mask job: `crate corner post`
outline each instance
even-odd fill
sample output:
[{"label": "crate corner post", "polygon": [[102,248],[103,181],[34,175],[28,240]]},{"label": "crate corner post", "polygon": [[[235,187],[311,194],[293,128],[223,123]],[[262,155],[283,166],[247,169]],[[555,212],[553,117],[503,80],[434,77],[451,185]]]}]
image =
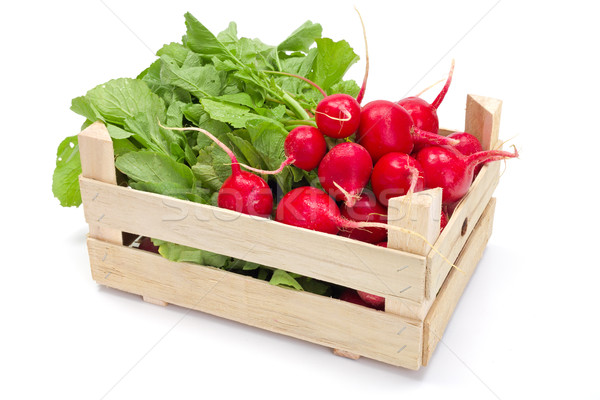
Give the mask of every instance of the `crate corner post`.
[{"label": "crate corner post", "polygon": [[493,149],[497,142],[499,137],[499,131],[502,105],[502,101],[498,99],[470,94],[467,95],[465,119],[465,131],[475,136],[480,142],[484,150],[488,150]]}]

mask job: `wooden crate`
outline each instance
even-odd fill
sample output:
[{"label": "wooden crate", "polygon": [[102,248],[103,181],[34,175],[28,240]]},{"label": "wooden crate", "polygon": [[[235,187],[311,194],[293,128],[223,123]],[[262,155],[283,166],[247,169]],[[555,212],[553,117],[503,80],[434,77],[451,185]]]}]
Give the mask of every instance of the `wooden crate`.
[{"label": "wooden crate", "polygon": [[[496,162],[484,166],[465,197],[456,208],[446,228],[439,234],[441,190],[431,190],[414,197],[410,206],[402,196],[390,202],[390,223],[417,231],[427,237],[444,256],[461,268],[460,272],[419,240],[396,231],[390,231],[388,249],[341,237],[302,229],[214,207],[117,186],[112,143],[104,124],[94,123],[78,135],[82,164],[80,183],[86,221],[90,227],[88,245],[92,275],[99,284],[140,295],[147,301],[163,305],[170,303],[197,310],[333,348],[337,354],[353,358],[362,356],[415,370],[428,362],[468,281],[481,257],[492,229],[495,201],[492,195],[498,182],[500,163]],[[274,286],[264,281],[214,268],[193,264],[172,262],[158,255],[123,245],[122,232],[130,232],[251,261],[385,297],[385,311],[378,311],[332,298]],[[497,143],[501,104],[500,100],[468,95],[465,130],[479,137],[487,150]]]}]

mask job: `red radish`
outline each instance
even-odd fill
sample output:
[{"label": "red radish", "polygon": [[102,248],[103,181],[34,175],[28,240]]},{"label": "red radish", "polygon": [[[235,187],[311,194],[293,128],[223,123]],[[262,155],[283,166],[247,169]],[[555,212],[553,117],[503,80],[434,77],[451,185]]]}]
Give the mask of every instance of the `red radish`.
[{"label": "red radish", "polygon": [[[373,194],[369,193],[363,193],[353,206],[349,207],[345,205],[341,205],[341,215],[348,220],[387,223],[387,212],[386,208],[380,205]],[[386,240],[387,236],[387,230],[380,228],[365,228],[361,229],[353,229],[341,231],[340,235],[364,242],[375,244]]]},{"label": "red radish", "polygon": [[147,251],[155,253],[159,253],[159,247],[154,245],[150,237],[143,237],[140,243],[138,248],[141,250]]},{"label": "red radish", "polygon": [[284,143],[285,154],[291,162],[298,168],[308,171],[312,170],[318,166],[327,151],[327,145],[323,135],[318,129],[310,126],[302,126],[296,128],[289,133]]},{"label": "red radish", "polygon": [[356,8],[355,9],[360,19],[365,45],[365,56],[366,60],[365,71],[361,88],[356,99],[349,95],[341,93],[337,94],[327,95],[325,91],[315,83],[304,77],[297,75],[284,72],[272,71],[265,71],[263,72],[285,75],[298,78],[303,80],[319,90],[324,97],[317,105],[315,112],[315,121],[320,131],[325,135],[332,138],[339,139],[349,137],[357,131],[360,121],[360,104],[364,96],[366,89],[369,71],[369,63],[368,46],[365,27],[362,17]]},{"label": "red radish", "polygon": [[360,20],[362,29],[365,46],[365,57],[366,61],[365,68],[365,72],[360,90],[356,99],[346,94],[335,94],[327,96],[318,103],[315,114],[315,122],[324,135],[337,139],[349,137],[357,131],[360,121],[360,104],[363,100],[366,89],[369,71],[369,58],[366,31],[362,17],[359,11],[355,8]]},{"label": "red radish", "polygon": [[337,205],[331,197],[326,193],[317,188],[309,186],[306,186],[294,189],[284,195],[277,206],[276,215],[276,221],[299,227],[332,234],[337,234],[339,230],[338,221],[340,218],[340,211]]},{"label": "red radish", "polygon": [[439,129],[439,120],[437,114],[437,109],[443,100],[449,88],[452,79],[454,67],[454,59],[445,85],[434,101],[430,104],[419,97],[409,97],[396,102],[401,106],[409,113],[416,127],[432,133],[438,133]]},{"label": "red radish", "polygon": [[448,137],[459,140],[459,143],[454,146],[454,148],[464,155],[467,156],[477,152],[483,151],[482,145],[476,137],[468,133],[464,132],[455,132],[447,136]]},{"label": "red radish", "polygon": [[424,187],[423,169],[417,160],[404,153],[393,152],[385,155],[375,164],[371,179],[372,188],[378,201],[386,207],[390,199],[394,197],[406,195],[409,193],[421,191]]},{"label": "red radish", "polygon": [[388,241],[384,242],[377,243],[377,246],[383,247],[387,248],[388,246],[387,247],[387,242]]},{"label": "red radish", "polygon": [[286,138],[284,144],[284,148],[287,159],[283,161],[278,169],[271,171],[267,171],[251,167],[244,164],[239,164],[250,171],[262,174],[277,174],[283,171],[286,166],[292,165],[309,172],[318,166],[327,151],[327,144],[322,133],[317,128],[307,125],[297,127],[290,132]]},{"label": "red radish", "polygon": [[372,159],[367,150],[358,144],[350,142],[345,142],[337,145],[330,150],[323,158],[319,165],[318,172],[319,180],[324,190],[338,201],[344,200],[348,207],[352,207],[369,180],[373,166]]},{"label": "red radish", "polygon": [[310,186],[304,186],[290,191],[282,198],[277,206],[276,217],[276,221],[286,224],[316,231],[333,234],[337,234],[340,229],[375,228],[392,229],[416,236],[423,240],[430,246],[432,250],[438,254],[447,262],[454,267],[460,270],[433,246],[424,236],[416,232],[404,228],[376,222],[366,222],[352,221],[342,217],[339,209],[333,199],[327,195],[324,191]]},{"label": "red radish", "polygon": [[371,307],[379,310],[383,310],[385,306],[385,298],[372,294],[361,291],[357,291],[358,294],[361,299]]},{"label": "red radish", "polygon": [[351,288],[346,288],[340,295],[339,299],[343,301],[349,302],[355,304],[367,307],[369,307],[369,305],[362,300],[359,296],[356,290],[350,289]]},{"label": "red radish", "polygon": [[[454,148],[460,152],[461,154],[466,156],[478,152],[483,151],[482,145],[476,137],[468,133],[464,132],[456,132],[447,136],[460,141]],[[475,169],[474,175],[476,176],[479,172],[483,166],[483,164],[479,164]]]},{"label": "red radish", "polygon": [[441,213],[440,226],[440,234],[443,230],[447,225],[449,220],[447,215],[442,209]]},{"label": "red radish", "polygon": [[316,108],[315,115],[315,121],[318,127],[324,135],[338,139],[348,137],[355,133],[359,126],[360,120],[360,105],[358,101],[350,95],[344,94],[333,94],[326,97],[319,102]]},{"label": "red radish", "polygon": [[200,132],[207,136],[226,152],[231,159],[231,166],[232,174],[225,180],[218,193],[218,205],[219,207],[251,215],[268,218],[271,214],[273,205],[273,196],[271,190],[266,181],[262,178],[249,172],[241,170],[240,165],[234,153],[223,143],[217,138],[209,132],[201,128],[193,127],[180,128],[164,127],[159,122],[159,125],[165,129],[183,131],[188,130],[192,130]]},{"label": "red radish", "polygon": [[453,145],[459,142],[455,139],[451,139],[429,132],[423,131],[415,126],[408,112],[397,104],[384,100],[375,100],[364,106],[361,112],[360,123],[357,138],[357,142],[366,148],[375,163],[387,153],[398,152],[410,154],[413,149],[414,141],[437,145]]},{"label": "red radish", "polygon": [[442,187],[443,191],[442,199],[443,203],[452,203],[461,199],[467,192],[473,180],[474,172],[476,166],[486,162],[518,157],[518,153],[515,147],[514,153],[498,150],[484,151],[475,153],[468,156],[461,156],[451,150],[442,147],[432,146],[423,149],[417,154],[417,159],[423,167],[425,180],[425,187],[430,188]]}]

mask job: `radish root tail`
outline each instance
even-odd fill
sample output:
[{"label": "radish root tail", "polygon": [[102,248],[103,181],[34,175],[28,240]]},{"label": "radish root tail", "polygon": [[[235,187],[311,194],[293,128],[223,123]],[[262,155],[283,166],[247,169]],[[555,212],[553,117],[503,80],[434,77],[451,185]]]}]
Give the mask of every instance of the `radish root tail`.
[{"label": "radish root tail", "polygon": [[354,8],[358,15],[361,23],[362,28],[365,47],[365,57],[366,61],[365,66],[365,73],[363,79],[362,85],[356,99],[359,104],[361,103],[364,97],[366,89],[369,72],[370,63],[369,62],[369,58],[368,45],[366,31],[363,19],[359,11],[356,6]]}]

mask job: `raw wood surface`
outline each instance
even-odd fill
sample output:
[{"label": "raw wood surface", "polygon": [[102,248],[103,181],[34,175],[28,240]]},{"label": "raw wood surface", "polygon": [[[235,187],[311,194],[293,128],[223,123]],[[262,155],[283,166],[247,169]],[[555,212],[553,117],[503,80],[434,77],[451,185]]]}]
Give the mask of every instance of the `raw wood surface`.
[{"label": "raw wood surface", "polygon": [[481,143],[484,150],[490,150],[495,146],[498,140],[502,105],[502,101],[497,99],[469,94],[467,98],[465,120],[465,131],[477,137]]},{"label": "raw wood surface", "polygon": [[360,355],[343,350],[337,349],[333,349],[333,354],[335,354],[335,355],[347,358],[354,360],[356,360],[360,358]]},{"label": "raw wood surface", "polygon": [[[492,195],[499,180],[500,161],[497,161],[484,166],[467,193],[455,210],[447,226],[436,243],[436,248],[450,260],[454,262],[472,229],[473,222],[477,221]],[[502,101],[497,99],[469,94],[467,98],[465,118],[465,131],[477,137],[481,143],[484,150],[492,149],[498,142]],[[427,262],[426,297],[435,296],[452,267],[437,254],[430,252]]]},{"label": "raw wood surface", "polygon": [[424,298],[425,286],[425,258],[396,250],[384,248],[342,237],[303,229],[227,210],[155,194],[107,184],[84,178],[80,178],[86,221],[91,222],[97,221],[105,227],[122,230],[242,259],[300,274],[329,282],[383,296],[390,294],[420,302]]},{"label": "raw wood surface", "polygon": [[[113,144],[107,129],[103,123],[99,121],[92,124],[88,127],[78,134],[78,141],[82,171],[82,176],[109,184],[116,185],[116,172],[114,164],[114,157]],[[120,230],[105,226],[94,221],[88,221],[90,230],[89,236],[117,244],[121,244],[123,241],[122,235]],[[97,200],[95,193],[90,200],[91,203]],[[102,216],[97,217],[101,220]],[[84,209],[86,205],[84,202]]]},{"label": "raw wood surface", "polygon": [[484,252],[487,243],[491,235],[496,199],[492,198],[489,202],[479,221],[470,236],[456,262],[465,273],[455,270],[450,271],[449,275],[440,290],[435,301],[425,319],[424,324],[424,342],[423,365],[427,365],[435,348],[440,340],[462,294]]},{"label": "raw wood surface", "polygon": [[421,303],[392,296],[386,296],[385,301],[385,312],[392,313],[407,318],[423,321],[432,305],[435,300],[435,297],[425,298]]},{"label": "raw wood surface", "polygon": [[172,262],[156,254],[137,249],[116,245],[90,238],[88,242],[93,277],[98,283],[117,289],[215,315],[340,350],[411,369],[418,369],[421,364],[423,338],[422,333],[422,321],[415,321],[339,300],[304,292],[273,286],[264,281],[214,268],[185,263]]},{"label": "raw wood surface", "polygon": [[427,239],[427,243],[421,238],[413,234],[396,230],[388,230],[388,248],[397,249],[419,255],[426,256],[431,249],[431,245],[436,241],[440,234],[441,207],[442,201],[442,188],[436,188],[414,193],[409,196],[401,196],[390,199],[388,209],[388,224],[407,229],[421,235]]},{"label": "raw wood surface", "polygon": [[148,296],[142,296],[143,301],[148,302],[148,303],[160,306],[167,306],[168,304],[168,303],[161,300],[156,299]]},{"label": "raw wood surface", "polygon": [[[500,162],[496,161],[488,164],[483,167],[466,195],[456,208],[446,227],[442,232],[434,245],[438,251],[451,261],[455,261],[492,196],[499,181]],[[427,287],[426,292],[428,297],[434,297],[453,267],[438,254],[432,251],[427,257]]]}]

